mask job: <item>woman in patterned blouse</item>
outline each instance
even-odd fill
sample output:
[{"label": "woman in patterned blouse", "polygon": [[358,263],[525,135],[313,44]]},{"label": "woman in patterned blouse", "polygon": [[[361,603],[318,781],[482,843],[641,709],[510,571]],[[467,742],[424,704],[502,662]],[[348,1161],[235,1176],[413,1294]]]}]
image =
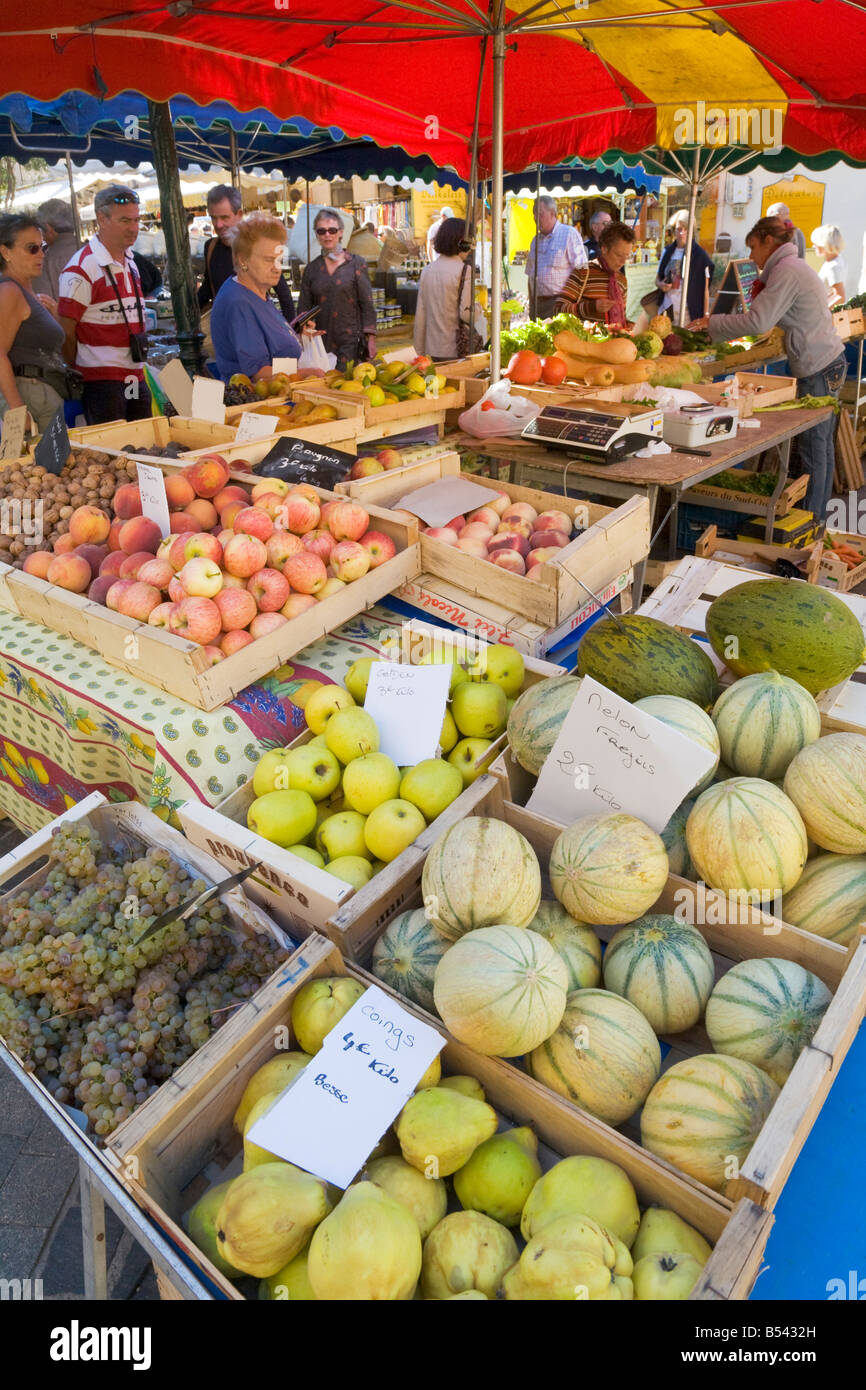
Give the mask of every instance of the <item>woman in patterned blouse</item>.
[{"label": "woman in patterned blouse", "polygon": [[366,262],[362,257],[351,254],[342,248],[343,224],[338,212],[331,207],[319,210],[314,222],[314,229],[323,253],[307,265],[303,273],[298,304],[299,315],[317,305],[321,308],[315,324],[324,334],[324,349],[336,355],[338,367],[343,368],[348,360],[357,362],[374,356],[376,351],[376,316]]}]

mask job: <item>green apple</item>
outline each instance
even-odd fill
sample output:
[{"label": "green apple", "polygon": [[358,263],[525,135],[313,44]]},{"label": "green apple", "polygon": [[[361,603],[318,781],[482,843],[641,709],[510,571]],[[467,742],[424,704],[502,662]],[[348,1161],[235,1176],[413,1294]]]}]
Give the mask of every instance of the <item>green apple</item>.
[{"label": "green apple", "polygon": [[364,829],[365,844],[372,857],[391,862],[425,829],[426,823],[422,814],[412,803],[401,799],[393,799],[380,804],[367,819]]},{"label": "green apple", "polygon": [[372,878],[372,866],[368,860],[357,856],[342,856],[329,862],[325,867],[325,871],[359,889],[363,887]]},{"label": "green apple", "polygon": [[372,860],[373,854],[368,851],[364,835],[366,820],[364,816],[354,811],[343,811],[326,818],[319,827],[316,834],[316,848],[330,860],[347,856],[356,856]]},{"label": "green apple", "polygon": [[440,758],[424,759],[407,773],[400,784],[399,793],[401,799],[408,801],[417,807],[428,822],[434,820],[463,791],[463,778],[458,768]]},{"label": "green apple", "polygon": [[287,762],[290,789],[306,791],[317,803],[328,797],[340,786],[342,770],[336,757],[325,747],[312,747],[308,744],[302,744],[289,751]]},{"label": "green apple", "polygon": [[447,761],[461,772],[463,780],[464,787],[470,785],[486,768],[487,764],[476,769],[475,764],[490,746],[491,740],[476,738],[465,738],[458,743],[449,755]]},{"label": "green apple", "polygon": [[302,842],[314,829],[316,822],[316,806],[309,794],[298,790],[275,790],[258,797],[250,806],[247,815],[247,824],[250,829],[264,838],[284,848]]},{"label": "green apple", "polygon": [[400,785],[400,772],[392,760],[383,753],[368,753],[355,759],[346,766],[343,776],[343,791],[348,807],[367,816],[382,802],[397,797]]},{"label": "green apple", "polygon": [[320,853],[311,847],[303,844],[293,845],[288,847],[288,852],[301,858],[321,869],[325,869],[325,859]]},{"label": "green apple", "polygon": [[502,688],[494,683],[467,682],[456,690],[452,699],[451,711],[457,728],[464,737],[490,739],[498,735],[505,726],[507,710],[507,698]]},{"label": "green apple", "polygon": [[449,753],[459,739],[459,733],[452,717],[450,710],[446,709],[442,727],[440,734],[439,743],[443,753]]},{"label": "green apple", "polygon": [[327,746],[326,738],[324,733],[312,737],[305,746],[309,747],[326,748]]},{"label": "green apple", "polygon": [[332,716],[339,711],[355,707],[355,702],[350,692],[341,685],[329,684],[320,687],[311,694],[304,708],[306,723],[315,735],[323,734]]},{"label": "green apple", "polygon": [[354,706],[350,709],[343,709],[336,712],[328,722],[326,729],[326,740],[328,748],[344,766],[353,760],[366,754],[377,751],[379,747],[379,733],[377,725],[371,715],[362,709]]},{"label": "green apple", "polygon": [[525,667],[523,658],[520,652],[511,647],[501,643],[494,643],[480,651],[468,669],[471,680],[477,682],[491,682],[500,686],[508,697],[516,697],[521,691],[525,675]]},{"label": "green apple", "polygon": [[377,658],[367,657],[355,661],[347,672],[344,678],[345,687],[358,705],[363,705],[366,695],[369,678],[370,667]]},{"label": "green apple", "polygon": [[449,696],[451,696],[459,685],[469,681],[469,675],[460,663],[458,656],[449,652],[438,649],[421,657],[417,664],[421,665],[436,664],[453,664],[453,669],[449,689]]},{"label": "green apple", "polygon": [[267,752],[258,760],[253,777],[253,788],[257,797],[275,790],[289,790],[292,786],[289,773],[288,762],[291,750],[287,748],[279,748]]}]

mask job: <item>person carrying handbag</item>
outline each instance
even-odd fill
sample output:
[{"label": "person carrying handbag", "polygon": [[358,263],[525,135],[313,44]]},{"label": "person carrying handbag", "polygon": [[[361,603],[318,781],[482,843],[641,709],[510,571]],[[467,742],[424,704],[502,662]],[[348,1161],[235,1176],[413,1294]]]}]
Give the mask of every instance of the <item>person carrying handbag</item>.
[{"label": "person carrying handbag", "polygon": [[441,222],[435,234],[434,245],[438,257],[421,272],[414,327],[413,340],[416,355],[428,356],[435,361],[445,361],[466,356],[480,349],[480,338],[471,321],[472,307],[470,300],[471,278],[470,254],[472,244],[466,239],[464,219],[450,217]]},{"label": "person carrying handbag", "polygon": [[42,270],[45,251],[41,227],[26,215],[5,215],[0,220],[0,417],[9,409],[26,406],[35,429],[43,433],[65,399],[73,399],[75,373],[71,373],[61,356],[65,335],[57,317],[57,306],[48,296],[34,294],[31,287]]}]

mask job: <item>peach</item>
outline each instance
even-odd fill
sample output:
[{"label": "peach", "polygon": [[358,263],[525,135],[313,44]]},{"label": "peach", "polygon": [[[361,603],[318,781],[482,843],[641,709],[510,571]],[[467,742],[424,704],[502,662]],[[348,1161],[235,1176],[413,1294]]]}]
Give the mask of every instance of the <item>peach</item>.
[{"label": "peach", "polygon": [[257,613],[258,607],[255,597],[245,588],[224,588],[215,595],[214,601],[220,613],[222,630],[227,632],[247,628]]},{"label": "peach", "polygon": [[119,534],[124,522],[118,519],[112,523],[107,540],[107,543],[111,552],[120,550]]},{"label": "peach", "polygon": [[76,549],[75,543],[71,535],[68,532],[59,536],[54,542],[53,549],[55,555],[70,554]]},{"label": "peach", "polygon": [[170,625],[171,617],[177,605],[171,602],[163,602],[153,608],[148,618],[148,624],[157,627],[165,629],[170,629]]},{"label": "peach", "polygon": [[154,556],[148,551],[139,551],[132,554],[128,554],[120,567],[119,574],[121,578],[128,578],[137,579],[139,572],[143,565],[153,560]]},{"label": "peach", "polygon": [[529,538],[530,551],[540,548],[561,548],[569,544],[569,537],[562,532],[551,529],[541,531],[535,531]]},{"label": "peach", "polygon": [[535,520],[533,526],[534,531],[551,530],[562,531],[566,536],[570,536],[572,525],[571,517],[563,511],[551,510],[539,514]]},{"label": "peach", "polygon": [[222,528],[232,528],[237,517],[245,511],[249,509],[248,502],[235,499],[231,499],[220,511],[219,516],[219,523]]},{"label": "peach", "polygon": [[112,523],[108,513],[96,507],[87,505],[75,508],[69,519],[69,533],[75,546],[83,544],[100,544],[108,539]]},{"label": "peach", "polygon": [[486,543],[490,541],[494,534],[494,530],[487,524],[480,522],[471,522],[462,528],[460,535],[460,539],[472,539],[484,541]]},{"label": "peach", "polygon": [[[245,506],[249,504],[249,495],[239,484],[230,484],[217,493],[212,500],[216,510],[220,513],[230,502],[241,501]],[[186,480],[180,480],[187,486]]]},{"label": "peach", "polygon": [[196,495],[192,486],[188,480],[179,474],[167,476],[165,480],[165,488],[169,509],[184,509],[194,500]]},{"label": "peach", "polygon": [[[337,593],[346,588],[346,582],[331,575],[316,597],[316,601],[320,602],[335,593]],[[292,595],[289,601],[293,598],[300,599],[308,597],[304,595]],[[287,604],[280,610],[287,614]]]},{"label": "peach", "polygon": [[467,521],[469,524],[480,523],[485,525],[495,532],[499,524],[500,518],[498,513],[490,506],[483,506],[468,514]]},{"label": "peach", "polygon": [[105,597],[105,606],[113,611],[119,611],[118,604],[123,594],[137,582],[133,579],[121,579],[116,580],[109,589]]},{"label": "peach", "polygon": [[121,568],[128,558],[123,551],[118,550],[111,551],[99,567],[99,576],[108,575],[119,577]]},{"label": "peach", "polygon": [[136,577],[140,581],[154,586],[162,590],[167,588],[175,572],[169,561],[165,559],[153,558],[142,565]]},{"label": "peach", "polygon": [[[299,593],[292,593],[286,603],[281,610],[282,615],[289,619],[298,616],[305,611],[317,605],[317,599],[311,595]],[[324,594],[324,588],[319,592]]]},{"label": "peach", "polygon": [[267,554],[263,541],[251,535],[243,534],[235,534],[225,547],[223,557],[224,568],[230,573],[242,578],[248,578],[258,570],[266,566]]},{"label": "peach", "polygon": [[86,560],[94,574],[98,573],[100,565],[110,552],[107,545],[84,544],[76,547],[74,552]]},{"label": "peach", "polygon": [[290,593],[290,585],[288,580],[280,571],[266,566],[251,576],[247,583],[248,590],[255,600],[259,611],[264,612],[276,611],[282,608]]},{"label": "peach", "polygon": [[299,483],[291,486],[285,496],[301,496],[305,497],[311,502],[318,506],[321,506],[321,500],[316,490],[312,485],[305,483]]},{"label": "peach", "polygon": [[497,529],[497,535],[512,533],[523,536],[527,541],[532,533],[532,526],[530,522],[522,519],[513,517],[506,514],[500,523]]},{"label": "peach", "polygon": [[376,457],[386,470],[391,470],[402,466],[403,460],[400,451],[393,448],[385,448],[377,452]]},{"label": "peach", "polygon": [[116,490],[111,503],[111,508],[115,516],[123,520],[127,520],[142,514],[142,505],[140,493],[138,486],[134,484],[124,484]]},{"label": "peach", "polygon": [[491,558],[501,551],[516,551],[524,559],[529,553],[529,541],[524,537],[515,533],[505,533],[494,537],[487,547]]},{"label": "peach", "polygon": [[458,533],[451,528],[433,527],[428,527],[424,532],[429,538],[451,546],[456,546],[458,539]]},{"label": "peach", "polygon": [[223,557],[223,549],[219,540],[211,532],[204,531],[194,533],[188,537],[184,534],[179,538],[182,542],[184,558],[187,561],[200,557],[208,559],[219,565]]},{"label": "peach", "polygon": [[272,491],[284,497],[291,491],[290,485],[282,479],[266,477],[256,482],[252,489],[250,496],[253,502],[257,502],[260,497]]},{"label": "peach", "polygon": [[530,504],[518,502],[519,503],[512,503],[501,515],[501,520],[506,521],[512,518],[534,523],[538,515],[537,511]]},{"label": "peach", "polygon": [[188,596],[213,598],[222,588],[223,578],[221,568],[212,560],[203,556],[189,559],[176,576]]},{"label": "peach", "polygon": [[33,551],[26,558],[21,568],[27,573],[43,579],[47,577],[48,568],[56,556],[49,551]]},{"label": "peach", "polygon": [[451,529],[460,534],[466,525],[466,519],[463,514],[459,514],[446,523],[446,529]]},{"label": "peach", "polygon": [[386,470],[384,463],[374,456],[362,456],[355,461],[348,476],[353,480],[360,479]]},{"label": "peach", "polygon": [[229,478],[229,468],[224,458],[216,454],[200,456],[197,460],[182,470],[182,476],[192,487],[197,497],[204,498],[212,498],[224,488]]},{"label": "peach", "polygon": [[170,581],[168,587],[168,595],[173,604],[179,604],[182,600],[188,596],[176,574]]},{"label": "peach", "polygon": [[524,559],[518,552],[511,550],[502,550],[489,557],[492,563],[505,570],[516,574],[523,575],[526,568]]},{"label": "peach", "polygon": [[213,644],[221,631],[221,618],[219,610],[210,598],[202,596],[190,596],[183,599],[177,606],[175,613],[171,615],[169,627],[171,632],[203,646]]},{"label": "peach", "polygon": [[543,564],[557,556],[562,547],[556,546],[545,548],[540,547],[531,551],[526,558],[526,565],[527,569],[532,568],[539,564]]},{"label": "peach", "polygon": [[330,532],[326,529],[319,528],[306,534],[302,539],[302,545],[303,549],[318,555],[326,565],[329,561],[336,543]]},{"label": "peach", "polygon": [[244,508],[236,515],[232,524],[235,534],[251,535],[264,543],[274,532],[274,523],[265,511],[256,506]]},{"label": "peach", "polygon": [[338,503],[328,517],[327,526],[337,540],[346,539],[356,541],[369,529],[369,514],[360,504],[351,500]]},{"label": "peach", "polygon": [[362,577],[367,573],[371,566],[371,557],[368,551],[359,543],[355,541],[345,540],[337,544],[332,553],[330,563],[334,576],[347,582],[351,582]]},{"label": "peach", "polygon": [[213,666],[224,659],[224,654],[218,646],[206,645],[203,649],[203,653],[207,658],[206,665]]},{"label": "peach", "polygon": [[[266,542],[267,562],[268,566],[282,570],[285,563],[292,555],[300,553],[304,548],[304,542],[298,537],[286,531],[279,530],[273,533]],[[309,535],[318,535],[318,532],[314,532]]]},{"label": "peach", "polygon": [[318,593],[327,581],[328,576],[325,564],[319,556],[307,551],[289,558],[282,571],[293,589],[302,594],[310,595]]},{"label": "peach", "polygon": [[196,498],[185,507],[187,514],[197,518],[201,531],[210,531],[219,522],[219,514],[217,508],[208,500],[201,498]]},{"label": "peach", "polygon": [[471,555],[476,558],[483,559],[488,558],[488,554],[487,547],[482,540],[475,538],[465,538],[461,537],[457,542],[456,548],[467,554]]},{"label": "peach", "polygon": [[370,557],[370,568],[376,568],[395,556],[396,548],[394,541],[384,533],[370,529],[361,538],[359,543],[368,553]]},{"label": "peach", "polygon": [[526,576],[527,580],[541,582],[543,578],[543,568],[539,565],[535,565],[527,567]]},{"label": "peach", "polygon": [[142,622],[147,621],[152,610],[161,604],[161,595],[158,588],[140,581],[135,581],[129,589],[125,589],[119,598],[117,606],[117,611],[124,615]]},{"label": "peach", "polygon": [[179,534],[185,532],[197,532],[201,529],[197,519],[193,516],[185,511],[176,511],[170,513],[170,531],[175,534]]},{"label": "peach", "polygon": [[162,534],[159,526],[153,521],[143,516],[138,516],[124,523],[119,535],[120,547],[128,554],[145,551],[155,554],[157,548],[162,540]]},{"label": "peach", "polygon": [[91,583],[87,592],[87,596],[92,601],[104,605],[109,589],[117,582],[115,576],[110,574],[96,576]]},{"label": "peach", "polygon": [[492,495],[486,505],[490,507],[500,516],[512,506],[512,500],[508,494],[500,491]]},{"label": "peach", "polygon": [[303,535],[319,527],[321,515],[318,499],[314,502],[307,496],[299,492],[293,492],[286,497],[281,508],[279,519],[280,525],[294,534]]},{"label": "peach", "polygon": [[226,633],[220,640],[220,648],[226,657],[230,656],[255,640],[247,630],[233,629]]},{"label": "peach", "polygon": [[250,625],[249,631],[254,640],[265,636],[287,622],[286,616],[278,612],[262,612],[255,617]]}]

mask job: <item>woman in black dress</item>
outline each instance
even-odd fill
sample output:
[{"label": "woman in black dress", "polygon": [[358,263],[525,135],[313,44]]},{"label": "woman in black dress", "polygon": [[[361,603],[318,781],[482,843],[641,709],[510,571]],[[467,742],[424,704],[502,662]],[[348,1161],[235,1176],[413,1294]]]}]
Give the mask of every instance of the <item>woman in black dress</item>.
[{"label": "woman in black dress", "polygon": [[343,368],[347,361],[357,362],[374,357],[376,350],[376,317],[366,262],[362,257],[351,254],[342,248],[343,224],[338,212],[331,207],[319,210],[314,222],[314,230],[322,248],[322,254],[307,265],[303,273],[298,304],[298,314],[320,305],[315,327],[324,332],[323,340],[326,351],[336,354],[338,367]]}]

